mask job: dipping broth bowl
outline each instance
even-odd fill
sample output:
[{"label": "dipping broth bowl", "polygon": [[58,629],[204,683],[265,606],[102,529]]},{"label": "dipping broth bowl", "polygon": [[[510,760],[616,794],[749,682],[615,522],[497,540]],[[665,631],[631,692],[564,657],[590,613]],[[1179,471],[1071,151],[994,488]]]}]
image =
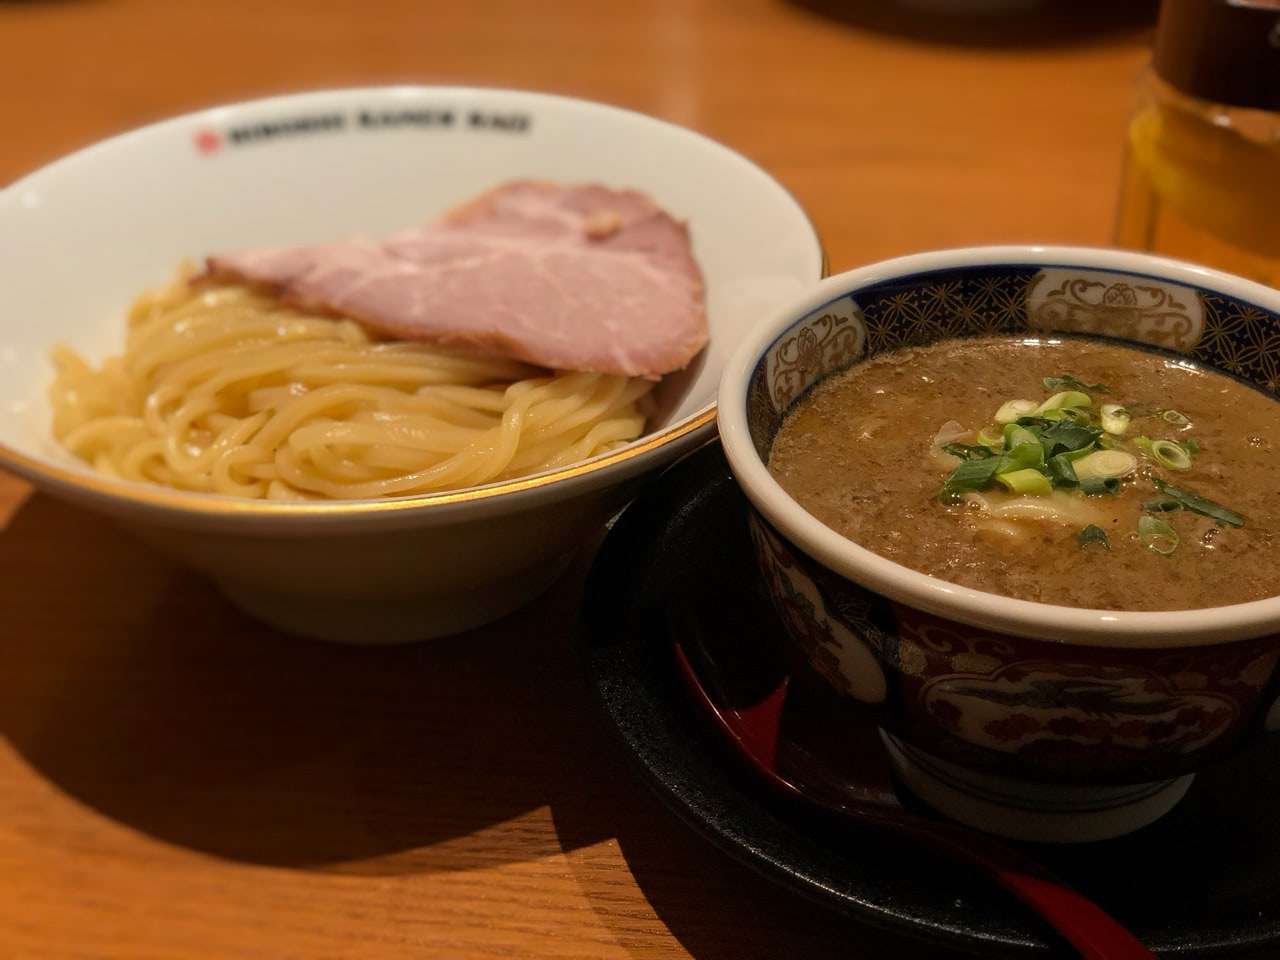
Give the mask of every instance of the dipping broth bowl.
[{"label": "dipping broth bowl", "polygon": [[721,383],[718,425],[731,470],[749,500],[753,539],[766,584],[793,646],[856,710],[878,724],[901,785],[945,815],[993,833],[1040,842],[1092,841],[1128,833],[1162,816],[1184,795],[1195,772],[1279,726],[1280,598],[1182,612],[1122,612],[1051,606],[967,589],[898,565],[837,534],[799,506],[768,473],[767,457],[784,417],[806,390],[825,377],[887,350],[985,333],[1083,333],[1161,347],[1275,391],[1280,388],[1280,291],[1187,263],[1118,250],[1025,246],[958,249],[908,256],[832,276],[754,330],[730,360]]},{"label": "dipping broth bowl", "polygon": [[[717,384],[728,352],[754,324],[819,280],[825,268],[821,246],[805,213],[779,183],[741,155],[691,130],[615,107],[547,94],[497,89],[401,86],[301,93],[207,109],[120,135],[50,164],[0,191],[0,463],[47,493],[116,520],[125,530],[214,581],[244,612],[288,631],[322,639],[368,643],[422,640],[495,621],[540,594],[563,572],[578,548],[656,472],[713,436]],[[424,222],[504,182],[529,178],[639,190],[688,226],[705,282],[711,343],[687,370],[664,378],[646,435],[613,452],[541,475],[441,494],[375,500],[271,502],[183,492],[106,478],[61,449],[50,433],[51,346],[63,341],[95,364],[124,345],[126,309],[142,292],[169,283],[182,263],[242,248],[329,242],[357,234],[380,238]]]}]

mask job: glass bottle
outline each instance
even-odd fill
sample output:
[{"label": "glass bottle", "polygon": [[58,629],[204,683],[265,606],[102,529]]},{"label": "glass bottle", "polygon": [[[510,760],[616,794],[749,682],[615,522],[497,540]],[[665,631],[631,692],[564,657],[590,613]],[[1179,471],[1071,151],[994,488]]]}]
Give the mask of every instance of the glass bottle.
[{"label": "glass bottle", "polygon": [[1138,101],[1129,122],[1115,238],[1116,244],[1191,260],[1280,287],[1280,0],[1162,0],[1152,62],[1138,81]]}]

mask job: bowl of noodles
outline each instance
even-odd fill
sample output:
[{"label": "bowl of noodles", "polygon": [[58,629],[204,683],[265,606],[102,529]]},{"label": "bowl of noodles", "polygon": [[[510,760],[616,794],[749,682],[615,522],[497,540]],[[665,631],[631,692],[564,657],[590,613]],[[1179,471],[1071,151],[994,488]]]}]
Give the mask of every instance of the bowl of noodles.
[{"label": "bowl of noodles", "polygon": [[459,632],[498,619],[533,599],[558,578],[580,547],[658,471],[714,435],[716,390],[727,353],[757,319],[820,279],[822,248],[804,211],[780,184],[746,158],[690,130],[611,106],[540,93],[493,89],[404,86],[307,92],[212,108],[121,134],[57,161],[0,190],[0,464],[51,495],[114,519],[128,532],[211,580],[242,611],[291,633],[344,642],[406,642]]}]

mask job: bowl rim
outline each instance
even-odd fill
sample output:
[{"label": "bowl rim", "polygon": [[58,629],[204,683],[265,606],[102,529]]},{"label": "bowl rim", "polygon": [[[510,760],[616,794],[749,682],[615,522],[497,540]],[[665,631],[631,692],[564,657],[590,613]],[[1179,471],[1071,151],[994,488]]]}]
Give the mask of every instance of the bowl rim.
[{"label": "bowl rim", "polygon": [[[270,501],[167,488],[109,477],[80,466],[56,464],[0,442],[0,465],[34,483],[76,498],[114,502],[129,510],[155,511],[205,520],[262,517],[293,524],[309,516],[351,520],[463,504],[486,510],[495,498],[554,486],[567,494],[612,468],[625,465],[624,476],[641,471],[660,448],[682,449],[709,437],[715,429],[717,394],[714,390],[708,402],[676,421],[645,434],[621,448],[537,474],[467,488],[394,497],[329,500]],[[562,106],[611,115],[696,142],[730,163],[755,172],[788,200],[807,225],[820,277],[828,273],[827,253],[811,216],[782,182],[753,159],[698,130],[634,109],[567,94],[494,85],[401,83],[324,87],[215,103],[174,114],[95,140],[36,167],[0,189],[0,197],[20,195],[44,177],[126,143],[194,123],[225,120],[235,112],[313,107],[320,103],[355,97],[410,99],[417,96],[494,98]]]},{"label": "bowl rim", "polygon": [[1025,244],[960,247],[928,251],[884,260],[828,276],[800,299],[753,330],[729,358],[722,376],[718,400],[718,430],[732,473],[754,509],[804,553],[843,576],[896,602],[963,623],[1007,634],[1079,645],[1123,647],[1183,647],[1219,644],[1280,633],[1280,596],[1240,604],[1183,611],[1115,611],[1044,604],[962,587],[897,564],[839,535],[797,504],[771,476],[751,441],[746,414],[747,391],[754,371],[773,344],[814,311],[873,284],[918,273],[991,264],[1076,268],[1141,275],[1220,291],[1280,315],[1280,291],[1203,265],[1153,254],[1103,247]]}]

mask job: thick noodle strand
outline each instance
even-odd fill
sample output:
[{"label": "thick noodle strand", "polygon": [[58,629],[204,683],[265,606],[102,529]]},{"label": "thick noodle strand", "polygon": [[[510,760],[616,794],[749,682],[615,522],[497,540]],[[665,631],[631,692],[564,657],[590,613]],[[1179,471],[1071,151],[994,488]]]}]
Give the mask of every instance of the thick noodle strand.
[{"label": "thick noodle strand", "polygon": [[556,373],[508,359],[414,343],[373,341],[354,322],[300,314],[243,287],[194,285],[183,279],[139,297],[129,312],[126,350],[95,368],[65,345],[52,350],[58,373],[51,388],[54,436],[73,453],[109,476],[191,490],[254,498],[370,498],[438,492],[523,476],[585,459],[637,438],[642,432],[650,381],[579,372]]}]

